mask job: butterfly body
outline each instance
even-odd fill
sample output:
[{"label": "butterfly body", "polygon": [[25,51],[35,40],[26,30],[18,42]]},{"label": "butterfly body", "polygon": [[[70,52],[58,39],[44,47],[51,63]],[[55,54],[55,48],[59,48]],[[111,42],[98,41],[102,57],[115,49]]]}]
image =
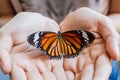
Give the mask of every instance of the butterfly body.
[{"label": "butterfly body", "polygon": [[53,32],[45,31],[36,32],[28,36],[28,40],[27,41],[32,45],[38,48],[42,51],[50,58],[60,59],[60,58],[64,57],[69,58],[74,57],[80,54],[80,51],[85,47],[91,43],[92,43],[95,38],[94,34],[91,33],[86,31],[78,30],[71,30],[73,31],[68,31],[61,33],[59,30],[58,33]]},{"label": "butterfly body", "polygon": [[60,31],[58,31],[58,38],[61,39],[62,37],[62,35]]}]

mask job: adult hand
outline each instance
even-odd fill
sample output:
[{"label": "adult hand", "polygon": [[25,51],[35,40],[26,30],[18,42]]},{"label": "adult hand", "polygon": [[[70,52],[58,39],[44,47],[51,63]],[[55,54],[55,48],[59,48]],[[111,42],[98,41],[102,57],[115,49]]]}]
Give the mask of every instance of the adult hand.
[{"label": "adult hand", "polygon": [[17,15],[9,22],[5,25],[4,25],[0,31],[0,61],[2,70],[6,73],[10,73],[11,80],[61,80],[61,76],[63,79],[64,80],[66,80],[65,74],[63,68],[63,60],[52,60],[48,59],[45,55],[41,55],[44,54],[39,50],[32,46],[28,44],[26,40],[28,35],[29,35],[34,32],[39,31],[58,31],[58,25],[52,20],[41,15],[37,13],[32,13],[22,12],[24,13],[20,13]]},{"label": "adult hand", "polygon": [[65,59],[64,62],[64,68],[66,71],[67,79],[70,80],[104,80],[108,80],[108,78],[111,72],[111,58],[117,60],[118,60],[119,52],[118,43],[119,39],[119,35],[118,34],[113,27],[113,25],[109,18],[108,18],[105,16],[91,10],[92,9],[85,8],[81,8],[71,13],[60,23],[60,27],[62,32],[70,30],[83,30],[91,32],[94,34],[95,34],[96,40],[95,38],[94,42],[87,47],[85,48],[81,51],[79,56],[75,58],[71,59]]}]

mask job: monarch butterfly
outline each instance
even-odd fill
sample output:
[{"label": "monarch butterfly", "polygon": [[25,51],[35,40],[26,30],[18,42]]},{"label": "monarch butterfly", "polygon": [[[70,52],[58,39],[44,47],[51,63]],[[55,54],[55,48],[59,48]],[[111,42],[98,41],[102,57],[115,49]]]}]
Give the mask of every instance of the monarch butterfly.
[{"label": "monarch butterfly", "polygon": [[29,43],[37,48],[38,48],[42,51],[51,59],[51,58],[54,59],[52,58],[57,59],[61,59],[61,57],[64,57],[69,58],[74,57],[78,55],[79,55],[80,51],[89,44],[93,42],[95,38],[94,34],[91,33],[87,31],[77,30],[70,30],[72,31],[68,31],[61,33],[59,30],[58,33],[47,31],[41,31],[33,33],[30,35],[29,35],[27,40],[28,42]]}]

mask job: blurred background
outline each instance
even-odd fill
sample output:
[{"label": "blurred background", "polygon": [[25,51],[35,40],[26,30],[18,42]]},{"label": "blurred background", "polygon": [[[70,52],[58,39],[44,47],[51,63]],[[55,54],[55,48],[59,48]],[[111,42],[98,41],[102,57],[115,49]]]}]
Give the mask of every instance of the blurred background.
[{"label": "blurred background", "polygon": [[[44,9],[46,9],[47,8],[43,7],[44,8],[42,9],[40,7],[42,6],[39,5],[35,5],[41,0],[0,0],[0,27],[1,27],[6,23],[18,13],[22,11],[39,11],[37,12],[42,11],[44,14],[44,10],[43,10]],[[112,64],[112,73],[110,77],[110,80],[120,80],[120,61],[119,63],[115,61],[113,61]],[[9,75],[7,75],[3,74],[1,70],[0,71],[0,80],[10,80]],[[90,1],[88,0],[79,0],[82,2],[86,5],[88,4],[83,1]],[[67,13],[63,14],[60,16],[65,16],[66,14]],[[62,1],[64,0],[60,0],[57,2]],[[34,1],[33,5],[32,2],[32,1]],[[38,10],[39,7],[40,9],[41,9],[41,10]],[[47,14],[44,15],[49,16]],[[98,1],[100,0],[95,0]],[[38,3],[41,4],[43,3]],[[44,0],[43,1],[44,3]],[[59,20],[58,21],[59,23]]]}]

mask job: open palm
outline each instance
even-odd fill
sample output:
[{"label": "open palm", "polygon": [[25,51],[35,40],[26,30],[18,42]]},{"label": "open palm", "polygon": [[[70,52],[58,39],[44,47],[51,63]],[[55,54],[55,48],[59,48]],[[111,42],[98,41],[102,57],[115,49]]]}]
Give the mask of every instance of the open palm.
[{"label": "open palm", "polygon": [[[93,43],[89,45],[89,46],[85,48],[81,51],[79,56],[75,58],[71,59],[64,59],[64,68],[66,72],[67,78],[69,80],[74,80],[72,79],[79,80],[108,80],[109,76],[111,72],[111,59],[112,57],[113,59],[117,59],[116,53],[118,55],[119,55],[118,50],[118,45],[117,47],[118,41],[118,35],[112,27],[113,27],[111,21],[106,17],[102,15],[87,8],[81,8],[69,14],[60,24],[61,31],[76,30],[83,30],[92,32],[96,37],[96,38]],[[110,55],[111,57],[110,59]]]},{"label": "open palm", "polygon": [[[0,36],[1,38],[1,53],[3,52],[5,54],[2,54],[5,59],[6,59],[6,57],[8,61],[5,60],[3,66],[8,66],[7,67],[7,71],[5,67],[3,69],[3,71],[8,72],[9,72],[10,68],[11,68],[10,74],[11,80],[61,80],[61,76],[62,76],[64,80],[66,80],[63,68],[63,60],[51,60],[44,55],[43,54],[39,49],[37,49],[29,44],[28,44],[27,40],[27,36],[34,32],[39,31],[52,31],[57,32],[58,30],[58,25],[52,20],[42,16],[42,15],[35,13],[20,13],[15,17],[1,29],[1,32],[2,36]],[[12,67],[9,65],[10,63],[10,59],[11,61]],[[8,60],[9,56],[11,58]],[[5,45],[2,44],[5,43]],[[9,61],[9,64],[8,63]]]},{"label": "open palm", "polygon": [[[111,64],[110,57],[109,58],[108,53],[113,59],[117,59],[117,55],[114,55],[119,52],[117,52],[116,43],[117,45],[118,36],[116,32],[111,28],[111,24],[109,25],[108,25],[110,21],[106,17],[95,12],[85,8],[76,11],[70,14],[65,18],[60,25],[60,28],[62,32],[69,30],[84,30],[89,31],[95,34],[96,38],[94,42],[87,47],[82,50],[79,56],[71,59],[52,60],[48,59],[45,55],[43,55],[41,51],[32,46],[28,44],[26,40],[28,35],[34,32],[39,31],[52,31],[57,32],[59,29],[58,25],[52,20],[42,16],[42,15],[35,13],[21,13],[19,14],[15,17],[0,30],[0,58],[1,66],[2,70],[6,73],[10,73],[11,80],[61,80],[62,77],[62,80],[91,80],[106,80],[108,77],[111,71]],[[88,13],[89,11],[89,15],[88,15],[84,13]],[[110,28],[107,27],[110,26]]]}]

